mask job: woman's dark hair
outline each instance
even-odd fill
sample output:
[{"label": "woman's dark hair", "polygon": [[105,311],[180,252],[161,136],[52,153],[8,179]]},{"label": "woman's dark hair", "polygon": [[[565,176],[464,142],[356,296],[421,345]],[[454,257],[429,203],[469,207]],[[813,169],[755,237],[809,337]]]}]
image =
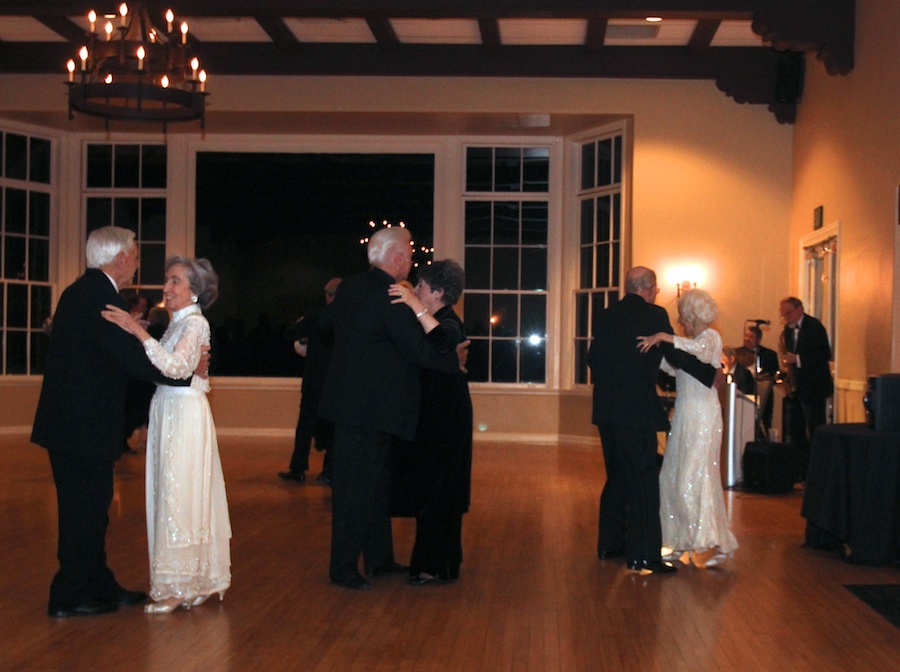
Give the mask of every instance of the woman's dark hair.
[{"label": "woman's dark hair", "polygon": [[464,291],[465,281],[465,274],[461,266],[455,260],[447,259],[434,262],[418,269],[418,279],[424,281],[434,290],[443,290],[443,304],[452,306],[456,304]]},{"label": "woman's dark hair", "polygon": [[173,265],[182,265],[186,270],[191,291],[197,296],[197,303],[204,310],[214,303],[218,295],[218,278],[210,262],[206,258],[195,259],[176,255],[166,259],[165,268],[167,272]]}]

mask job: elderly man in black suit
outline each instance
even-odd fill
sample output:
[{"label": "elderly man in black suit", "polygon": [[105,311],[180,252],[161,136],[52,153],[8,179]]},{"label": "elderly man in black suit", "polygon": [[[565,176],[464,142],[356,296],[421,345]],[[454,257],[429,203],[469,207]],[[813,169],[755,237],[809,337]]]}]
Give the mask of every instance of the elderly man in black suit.
[{"label": "elderly man in black suit", "polygon": [[63,292],[56,307],[41,392],[30,440],[47,449],[57,493],[58,513],[58,570],[51,584],[48,611],[54,617],[80,616],[115,611],[120,606],[141,603],[148,597],[144,592],[126,590],[119,585],[107,563],[105,544],[109,508],[113,493],[113,467],[122,450],[128,377],[186,386],[190,381],[173,381],[163,377],[149,361],[138,340],[100,315],[109,303],[128,310],[118,290],[131,281],[138,266],[138,250],[132,230],[111,226],[92,231],[86,245],[87,271]]},{"label": "elderly man in black suit", "polygon": [[668,429],[668,420],[656,390],[657,372],[664,353],[670,363],[684,370],[708,386],[724,382],[724,375],[717,382],[717,370],[671,345],[641,353],[638,349],[638,337],[660,332],[673,333],[666,310],[654,305],[658,292],[655,273],[646,267],[634,267],[626,276],[626,296],[597,315],[588,360],[594,379],[592,423],[598,426],[603,450],[607,479],[601,496],[598,542],[598,556],[603,559],[625,556],[628,568],[645,574],[676,572],[673,564],[662,560],[657,448],[657,432]]},{"label": "elderly man in black suit", "polygon": [[393,436],[409,441],[415,438],[419,406],[420,366],[453,373],[460,367],[455,343],[449,343],[443,329],[433,329],[427,336],[411,311],[401,303],[392,303],[388,287],[407,278],[412,262],[411,236],[405,228],[393,227],[380,230],[370,238],[367,251],[371,268],[367,273],[347,278],[339,285],[330,315],[334,333],[334,351],[319,407],[320,416],[335,422],[334,453],[332,464],[332,530],[330,578],[334,584],[356,589],[368,589],[372,585],[359,573],[359,555],[364,557],[365,572],[370,576],[407,571],[394,560],[390,513],[389,457]]}]

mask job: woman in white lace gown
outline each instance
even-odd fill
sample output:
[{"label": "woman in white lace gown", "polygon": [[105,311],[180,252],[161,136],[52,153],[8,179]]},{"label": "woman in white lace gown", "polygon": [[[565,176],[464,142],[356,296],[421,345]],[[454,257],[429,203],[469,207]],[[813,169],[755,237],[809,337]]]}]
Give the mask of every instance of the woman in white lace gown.
[{"label": "woman in white lace gown", "polygon": [[[151,404],[148,429],[146,479],[147,521],[152,603],[144,608],[149,613],[168,613],[179,607],[198,606],[216,592],[221,598],[230,584],[230,548],[231,528],[215,429],[206,394],[209,390],[209,381],[195,376],[190,387],[158,386]],[[109,305],[102,315],[142,341],[149,360],[170,378],[188,379],[201,359],[201,348],[210,343],[210,326],[200,311],[211,304],[217,296],[217,276],[207,260],[172,257],[167,260],[163,292],[167,308],[172,311],[171,323],[160,340],[156,341],[126,312]]]},{"label": "woman in white lace gown", "polygon": [[[687,552],[697,565],[707,567],[722,564],[739,546],[729,527],[719,466],[722,437],[722,414],[717,389],[705,386],[685,372],[673,369],[663,360],[661,368],[675,377],[677,394],[673,418],[660,477],[660,510],[663,546],[673,550],[664,560],[681,559]],[[683,293],[678,302],[679,319],[687,338],[661,333],[639,339],[643,352],[662,341],[673,343],[676,348],[692,354],[705,363],[720,366],[722,351],[722,342],[719,333],[708,326],[719,316],[716,303],[706,291],[695,289]]]}]

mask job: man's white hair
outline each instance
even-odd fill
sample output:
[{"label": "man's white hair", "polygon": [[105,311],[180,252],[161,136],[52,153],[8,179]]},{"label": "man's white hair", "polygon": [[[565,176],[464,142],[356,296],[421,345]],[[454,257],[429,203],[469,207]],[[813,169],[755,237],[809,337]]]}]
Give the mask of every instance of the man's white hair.
[{"label": "man's white hair", "polygon": [[88,268],[99,269],[111,263],[120,252],[128,252],[134,246],[135,233],[131,230],[115,226],[107,226],[95,230],[89,235],[86,245],[86,263]]},{"label": "man's white hair", "polygon": [[367,248],[367,256],[370,264],[377,267],[383,266],[391,253],[407,249],[410,245],[411,235],[408,229],[401,227],[382,228],[371,236]]}]

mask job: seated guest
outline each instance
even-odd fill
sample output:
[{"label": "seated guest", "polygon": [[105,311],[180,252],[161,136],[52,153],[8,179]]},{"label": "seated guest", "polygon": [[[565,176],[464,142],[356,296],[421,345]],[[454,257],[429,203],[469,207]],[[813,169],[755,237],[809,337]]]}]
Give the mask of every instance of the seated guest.
[{"label": "seated guest", "polygon": [[753,377],[749,370],[736,360],[734,347],[724,345],[722,353],[723,372],[726,376],[727,383],[733,382],[737,384],[737,389],[742,393],[746,395],[753,395],[755,392],[755,386]]}]

